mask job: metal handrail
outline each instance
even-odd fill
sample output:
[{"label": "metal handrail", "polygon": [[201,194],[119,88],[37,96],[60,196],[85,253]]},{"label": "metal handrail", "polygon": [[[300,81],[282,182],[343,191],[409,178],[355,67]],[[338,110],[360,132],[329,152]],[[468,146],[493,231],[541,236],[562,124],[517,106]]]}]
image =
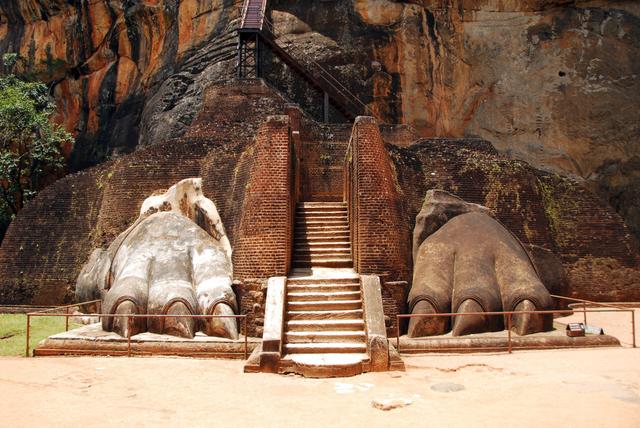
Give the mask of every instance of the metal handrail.
[{"label": "metal handrail", "polygon": [[[221,319],[225,318],[242,319],[244,340],[244,359],[248,358],[248,335],[247,314],[233,315],[189,315],[167,314],[114,314],[93,313],[89,314],[82,314],[82,316],[104,318],[127,317],[127,325],[130,332],[132,325],[132,320],[136,318],[179,318],[202,319]],[[65,309],[67,313],[51,313],[43,311],[33,312],[27,313],[25,356],[29,358],[30,344],[31,317],[65,317],[66,321],[65,331],[68,331],[70,317],[78,316],[68,312],[69,308],[99,302],[101,300],[93,300],[74,304],[56,307],[51,309]],[[131,357],[133,355],[131,349],[131,334],[127,338],[127,356]]]},{"label": "metal handrail", "polygon": [[[253,0],[245,0],[243,6],[241,14],[242,19],[241,22],[240,29],[244,29],[245,22],[249,11],[249,7]],[[258,17],[260,21],[259,30],[262,30],[265,17],[266,7],[266,0],[257,0],[261,2],[261,9]]]},{"label": "metal handrail", "polygon": [[246,13],[247,15],[248,8],[250,1],[251,0],[245,0],[243,4],[243,6],[241,14],[241,27],[240,25],[241,29],[243,25],[246,18]]},{"label": "metal handrail", "polygon": [[331,79],[333,80],[338,87],[332,85],[334,89],[335,89],[343,95],[345,95],[342,90],[343,90],[355,101],[360,104],[363,108],[367,109],[368,107],[354,94],[345,86],[341,83],[327,70],[318,63],[312,58],[307,56],[294,42],[291,38],[288,37],[285,33],[277,34],[275,30],[275,25],[265,17],[264,19],[271,33],[276,37],[285,39],[291,48],[301,54],[302,57],[307,61],[318,68]]},{"label": "metal handrail", "polygon": [[321,75],[330,86],[347,100],[356,105],[360,105],[363,109],[365,114],[368,114],[378,119],[370,108],[346,87],[341,83],[327,70],[313,59],[308,56],[297,47],[292,39],[290,39],[285,33],[278,34],[276,33],[274,24],[265,17],[263,19],[266,24],[268,30],[275,38],[282,38],[289,43],[289,50],[295,50],[301,58],[302,56],[308,66],[310,64],[320,69]]}]

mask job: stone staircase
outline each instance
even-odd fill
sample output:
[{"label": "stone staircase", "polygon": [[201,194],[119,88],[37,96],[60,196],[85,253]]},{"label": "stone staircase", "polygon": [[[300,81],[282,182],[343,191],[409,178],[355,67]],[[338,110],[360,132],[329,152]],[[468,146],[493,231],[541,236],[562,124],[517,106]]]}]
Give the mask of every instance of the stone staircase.
[{"label": "stone staircase", "polygon": [[349,268],[353,266],[351,250],[348,216],[346,203],[340,202],[303,202],[298,204],[296,213],[295,236],[293,258],[293,268],[325,267],[338,268]]},{"label": "stone staircase", "polygon": [[404,366],[399,356],[387,341],[379,277],[375,276],[360,276],[353,268],[347,205],[341,202],[301,202],[297,207],[292,270],[289,276],[270,278],[265,313],[265,330],[261,347],[256,349],[245,366],[245,372],[295,373],[309,377],[334,377],[351,376],[370,371],[403,370]]},{"label": "stone staircase", "polygon": [[347,268],[342,276],[337,273],[344,269],[327,269],[333,276],[325,279],[319,275],[305,276],[303,271],[293,271],[286,284],[286,307],[283,352],[285,356],[281,365],[280,372],[294,372],[310,376],[345,376],[357,374],[367,370],[369,359],[367,352],[367,338],[363,313],[363,302],[359,275]]},{"label": "stone staircase", "polygon": [[302,202],[297,205],[293,263],[294,269],[286,280],[285,311],[283,335],[283,358],[280,363],[279,372],[292,372],[314,377],[349,376],[368,371],[369,360],[360,275],[353,271],[347,204],[340,202]]}]

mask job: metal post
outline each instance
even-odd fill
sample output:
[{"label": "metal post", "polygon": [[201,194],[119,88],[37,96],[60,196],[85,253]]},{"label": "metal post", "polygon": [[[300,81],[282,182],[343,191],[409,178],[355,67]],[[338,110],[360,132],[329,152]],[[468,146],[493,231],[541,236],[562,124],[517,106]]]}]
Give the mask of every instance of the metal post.
[{"label": "metal post", "polygon": [[248,357],[248,348],[247,350],[248,344],[247,318],[245,314],[245,316],[243,319],[244,329],[243,327],[244,333],[244,359],[246,360]]},{"label": "metal post", "polygon": [[400,321],[398,315],[396,315],[396,349],[399,354],[400,350],[399,343],[400,331]]},{"label": "metal post", "polygon": [[243,53],[244,47],[244,42],[241,34],[240,37],[238,53],[238,61],[237,78],[242,80],[243,76],[242,68],[244,65]]},{"label": "metal post", "polygon": [[69,307],[66,308],[65,325],[65,331],[68,332],[69,328]]},{"label": "metal post", "polygon": [[636,348],[636,342],[635,323],[635,310],[632,309],[631,311],[632,331],[632,340],[633,348]]},{"label": "metal post", "polygon": [[27,313],[27,318],[26,337],[26,344],[25,357],[29,357],[29,352],[30,342],[29,344],[30,338],[30,320],[31,316],[28,314]]},{"label": "metal post", "polygon": [[329,123],[329,97],[328,93],[325,90],[323,93],[323,107],[324,123]]},{"label": "metal post", "polygon": [[128,329],[127,333],[128,345],[127,356],[130,357],[131,357],[131,335],[132,331],[131,326],[131,318],[128,314],[127,317],[127,323]]},{"label": "metal post", "polygon": [[583,312],[584,324],[586,327],[587,323],[587,317],[586,306],[586,302],[583,302]]},{"label": "metal post", "polygon": [[511,333],[512,317],[512,313],[508,313],[507,318],[508,341],[508,353],[512,354],[512,348]]},{"label": "metal post", "polygon": [[258,33],[256,33],[255,36],[255,78],[257,79],[261,77],[262,73],[262,51],[260,48],[260,38]]}]

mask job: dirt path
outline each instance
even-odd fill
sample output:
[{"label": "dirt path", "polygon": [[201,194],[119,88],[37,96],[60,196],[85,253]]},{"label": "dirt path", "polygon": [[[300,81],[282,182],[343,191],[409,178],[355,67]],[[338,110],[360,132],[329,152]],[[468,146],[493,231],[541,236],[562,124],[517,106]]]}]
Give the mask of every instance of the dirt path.
[{"label": "dirt path", "polygon": [[[155,358],[0,358],[0,426],[152,426],[360,426],[454,426],[471,427],[516,425],[520,428],[532,426],[640,427],[640,349],[621,349],[529,351],[511,354],[427,356],[405,358],[407,373],[374,373],[343,379],[305,379],[300,377],[242,373],[242,361]],[[373,408],[372,399],[394,397],[413,401],[406,407],[383,411]]]}]

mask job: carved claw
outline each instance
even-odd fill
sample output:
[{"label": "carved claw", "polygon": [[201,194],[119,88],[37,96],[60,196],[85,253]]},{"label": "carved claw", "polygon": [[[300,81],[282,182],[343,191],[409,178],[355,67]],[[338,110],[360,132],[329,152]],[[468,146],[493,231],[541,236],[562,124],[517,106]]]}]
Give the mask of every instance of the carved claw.
[{"label": "carved claw", "polygon": [[[452,335],[455,336],[459,336],[490,331],[495,331],[499,329],[496,325],[496,316],[478,315],[470,315],[466,316],[457,316],[453,324]],[[473,299],[467,299],[462,302],[457,309],[457,313],[485,312],[481,305]]]},{"label": "carved claw", "polygon": [[[512,317],[512,330],[516,332],[516,334],[521,335],[531,334],[537,332],[550,330],[553,322],[553,318],[551,314],[514,314]],[[514,311],[533,311],[537,309],[534,303],[529,300],[523,300],[515,307]]]},{"label": "carved claw", "polygon": [[[206,319],[203,323],[203,332],[209,336],[217,336],[237,340],[239,336],[236,318],[212,318],[210,319]],[[218,303],[213,310],[212,315],[234,315],[233,309],[228,305],[224,303]]]},{"label": "carved claw", "polygon": [[188,316],[192,314],[188,307],[182,302],[177,301],[172,304],[167,311],[167,315],[186,315],[183,317],[173,317],[165,319],[164,328],[164,333],[175,336],[187,338],[192,338],[195,336],[196,326],[195,320]]},{"label": "carved claw", "polygon": [[[409,319],[408,334],[409,337],[420,337],[444,334],[449,328],[449,321],[447,317],[418,317]],[[412,314],[432,314],[437,312],[430,302],[422,300],[415,305]]]},{"label": "carved claw", "polygon": [[113,331],[124,337],[131,337],[141,332],[145,331],[143,318],[133,317],[127,317],[128,314],[137,314],[138,312],[135,304],[129,300],[125,300],[118,305],[114,313],[121,316],[114,317],[112,331]]}]

